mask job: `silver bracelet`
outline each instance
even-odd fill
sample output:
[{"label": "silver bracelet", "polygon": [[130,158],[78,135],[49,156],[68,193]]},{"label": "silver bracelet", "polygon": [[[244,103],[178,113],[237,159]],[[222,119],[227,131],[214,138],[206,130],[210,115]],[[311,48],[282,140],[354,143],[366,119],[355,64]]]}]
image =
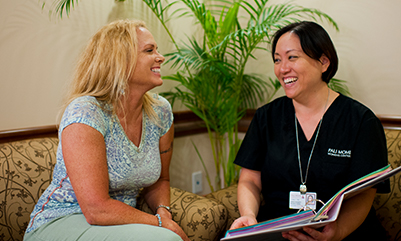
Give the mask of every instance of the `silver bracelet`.
[{"label": "silver bracelet", "polygon": [[158,219],[158,226],[161,227],[162,227],[162,223],[161,218],[159,214],[155,214],[155,215]]},{"label": "silver bracelet", "polygon": [[163,205],[159,205],[158,208],[157,206],[155,211],[157,214],[157,210],[162,207],[163,208],[164,208],[170,212],[171,213],[172,213],[171,208],[168,206]]}]

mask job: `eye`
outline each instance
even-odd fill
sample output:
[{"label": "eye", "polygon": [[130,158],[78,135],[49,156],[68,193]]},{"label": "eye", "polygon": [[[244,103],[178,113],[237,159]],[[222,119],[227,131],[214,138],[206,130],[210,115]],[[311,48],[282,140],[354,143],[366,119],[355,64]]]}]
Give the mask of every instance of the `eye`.
[{"label": "eye", "polygon": [[281,60],[277,58],[272,61],[275,63],[275,64],[280,62]]},{"label": "eye", "polygon": [[289,60],[293,59],[297,59],[299,57],[297,56],[289,56],[288,58]]}]

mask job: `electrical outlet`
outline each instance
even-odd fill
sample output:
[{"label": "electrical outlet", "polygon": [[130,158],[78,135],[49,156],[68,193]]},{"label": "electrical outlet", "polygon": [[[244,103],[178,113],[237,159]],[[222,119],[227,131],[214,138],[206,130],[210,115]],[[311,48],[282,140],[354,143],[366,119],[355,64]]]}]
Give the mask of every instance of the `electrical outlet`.
[{"label": "electrical outlet", "polygon": [[202,192],[203,187],[202,182],[202,173],[203,172],[200,171],[192,173],[192,192],[194,193],[198,193]]}]

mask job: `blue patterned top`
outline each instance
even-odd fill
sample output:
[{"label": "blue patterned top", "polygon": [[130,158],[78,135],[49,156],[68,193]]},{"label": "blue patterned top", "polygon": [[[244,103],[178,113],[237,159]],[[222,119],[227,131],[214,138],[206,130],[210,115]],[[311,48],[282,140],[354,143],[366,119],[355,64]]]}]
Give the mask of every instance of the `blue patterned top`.
[{"label": "blue patterned top", "polygon": [[56,218],[68,215],[74,213],[82,213],[81,209],[79,205],[67,174],[62,151],[62,143],[61,134],[64,128],[73,123],[82,123],[92,127],[100,132],[104,137],[106,145],[107,159],[109,178],[109,193],[110,197],[135,207],[138,193],[141,188],[149,186],[156,182],[160,176],[161,170],[161,163],[159,147],[159,140],[171,127],[173,120],[173,116],[170,104],[167,100],[160,96],[153,96],[160,101],[160,105],[153,107],[156,113],[161,120],[161,124],[157,125],[149,119],[147,115],[143,112],[143,121],[141,141],[139,147],[135,146],[127,137],[119,121],[118,117],[109,111],[105,111],[108,107],[101,108],[99,103],[95,97],[88,96],[80,97],[71,102],[65,111],[61,121],[58,134],[59,136],[59,141],[57,153],[57,162],[54,169],[52,182],[39,199],[31,215],[31,219],[26,232],[30,232],[42,225]]}]

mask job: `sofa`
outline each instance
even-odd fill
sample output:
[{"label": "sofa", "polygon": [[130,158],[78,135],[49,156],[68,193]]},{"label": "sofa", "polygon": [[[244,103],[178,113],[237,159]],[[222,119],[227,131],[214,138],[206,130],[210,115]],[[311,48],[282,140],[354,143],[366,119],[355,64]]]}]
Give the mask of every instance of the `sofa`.
[{"label": "sofa", "polygon": [[[29,221],[29,216],[38,199],[51,181],[53,168],[56,162],[56,151],[58,143],[56,126],[46,126],[44,127],[32,128],[4,131],[0,131],[0,240],[22,240],[27,225]],[[236,186],[234,185],[229,187],[209,194],[205,196],[200,196],[171,186],[171,207],[174,219],[183,229],[192,241],[208,241],[219,240],[232,223],[239,215],[237,203]],[[390,178],[391,190],[390,194],[377,194],[374,203],[379,218],[388,233],[388,240],[401,240],[401,176],[397,175]],[[385,117],[380,118],[385,129],[387,141],[389,161],[393,168],[401,165],[401,117]],[[186,122],[175,116],[176,137],[184,136],[195,132],[200,134],[203,130],[197,124],[191,127],[187,122],[181,131],[178,124]],[[140,195],[138,199],[138,208],[146,212],[152,213]],[[248,119],[240,125],[246,126],[250,123]],[[193,124],[193,117],[183,119],[190,119]]]},{"label": "sofa", "polygon": [[[50,183],[54,166],[56,162],[56,153],[58,142],[57,136],[50,136],[38,137],[35,136],[24,139],[6,141],[0,139],[0,240],[22,240],[24,233],[29,221],[30,214],[39,197]],[[219,201],[194,194],[177,188],[171,187],[171,207],[173,219],[182,227],[191,240],[196,241],[219,240],[219,235],[224,232],[227,225],[227,210]],[[141,195],[138,199],[138,208],[151,214],[152,212],[143,199]]]},{"label": "sofa", "polygon": [[[386,229],[388,241],[401,241],[401,175],[400,173],[390,177],[391,192],[386,194],[376,194],[373,205],[375,207],[377,216],[385,229]],[[401,165],[401,117],[389,117],[379,116],[385,130],[388,150],[388,160],[392,167],[395,168]],[[206,195],[207,198],[214,199],[219,201],[224,204],[228,212],[227,217],[228,219],[226,229],[230,227],[233,221],[240,216],[237,203],[237,189],[236,184],[219,191]]]}]

